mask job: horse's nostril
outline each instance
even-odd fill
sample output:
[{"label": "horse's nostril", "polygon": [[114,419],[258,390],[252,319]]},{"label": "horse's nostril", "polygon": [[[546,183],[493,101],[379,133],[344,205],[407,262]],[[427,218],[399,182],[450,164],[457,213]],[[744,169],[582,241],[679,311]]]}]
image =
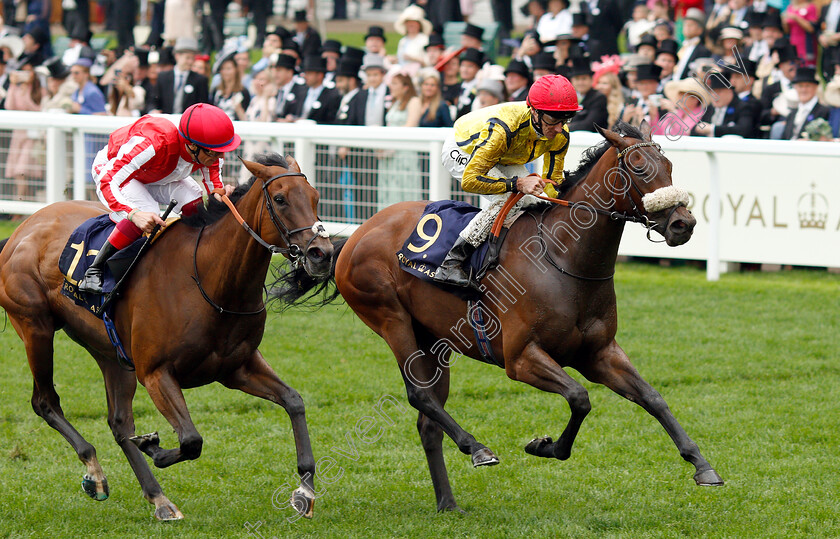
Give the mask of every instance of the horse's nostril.
[{"label": "horse's nostril", "polygon": [[307,257],[314,261],[320,261],[325,258],[325,254],[320,248],[314,247],[307,250]]},{"label": "horse's nostril", "polygon": [[687,225],[684,221],[680,220],[676,220],[670,224],[670,228],[675,232],[681,232],[687,229]]}]

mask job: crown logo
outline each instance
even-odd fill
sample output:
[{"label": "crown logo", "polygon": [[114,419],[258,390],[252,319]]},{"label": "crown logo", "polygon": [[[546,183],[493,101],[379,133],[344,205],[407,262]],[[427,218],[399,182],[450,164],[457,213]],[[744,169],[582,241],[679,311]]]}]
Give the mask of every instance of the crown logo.
[{"label": "crown logo", "polygon": [[816,183],[811,183],[812,191],[801,196],[798,201],[798,211],[800,226],[803,229],[809,228],[818,229],[825,229],[828,216],[829,207],[827,198],[822,194],[816,191]]}]

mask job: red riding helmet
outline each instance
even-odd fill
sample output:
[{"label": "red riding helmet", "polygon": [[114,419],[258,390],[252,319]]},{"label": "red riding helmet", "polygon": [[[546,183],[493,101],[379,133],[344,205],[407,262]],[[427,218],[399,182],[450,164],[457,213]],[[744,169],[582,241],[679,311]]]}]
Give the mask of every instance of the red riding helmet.
[{"label": "red riding helmet", "polygon": [[578,103],[576,91],[571,83],[566,77],[559,75],[545,75],[534,82],[528,93],[527,104],[536,110],[550,112],[576,112],[583,109]]},{"label": "red riding helmet", "polygon": [[232,122],[225,112],[215,106],[204,103],[198,103],[185,110],[180,119],[179,132],[184,139],[203,148],[219,152],[227,152],[235,149],[241,144],[241,137],[235,133]]}]

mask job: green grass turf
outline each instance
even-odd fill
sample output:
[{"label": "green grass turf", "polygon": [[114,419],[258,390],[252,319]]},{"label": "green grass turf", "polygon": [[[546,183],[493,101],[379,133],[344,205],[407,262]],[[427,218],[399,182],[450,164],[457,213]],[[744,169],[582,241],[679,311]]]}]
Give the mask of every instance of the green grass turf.
[{"label": "green grass turf", "polygon": [[[840,331],[840,278],[821,272],[724,275],[719,283],[708,283],[699,269],[621,264],[616,277],[620,319],[619,340],[642,374],[661,392],[684,427],[728,484],[719,488],[694,486],[692,466],[683,461],[660,425],[637,406],[603,388],[586,382],[593,408],[584,423],[570,459],[564,462],[527,456],[522,448],[534,435],[559,435],[569,416],[568,405],[561,398],[509,380],[500,369],[463,358],[455,364],[448,410],[459,423],[499,455],[500,466],[476,469],[448,438],[443,443],[455,495],[467,514],[435,514],[432,486],[415,426],[415,411],[391,412],[396,424],[383,426],[381,438],[367,445],[357,439],[353,428],[382,396],[391,395],[408,407],[400,374],[386,345],[340,303],[317,312],[272,313],[261,350],[283,379],[303,394],[316,458],[334,456],[344,475],[330,485],[316,483],[326,491],[316,504],[314,521],[287,522],[293,511],[272,507],[272,493],[295,474],[294,446],[288,418],[282,408],[215,384],[185,392],[191,415],[204,439],[202,458],[154,472],[168,495],[187,516],[182,522],[157,523],[106,423],[103,383],[93,360],[61,333],[57,338],[55,383],[68,418],[96,448],[111,487],[111,499],[95,503],[80,490],[83,467],[65,440],[32,412],[29,404],[31,380],[21,342],[9,325],[0,337],[0,537],[247,537],[245,523],[258,524],[262,537],[699,537],[835,537],[840,535],[837,462],[840,371],[836,353]],[[176,438],[141,386],[135,399],[137,433],[160,431],[164,447],[174,446]],[[348,449],[347,438],[354,439],[358,459],[341,456],[335,450]],[[10,227],[1,223],[0,238]]]}]

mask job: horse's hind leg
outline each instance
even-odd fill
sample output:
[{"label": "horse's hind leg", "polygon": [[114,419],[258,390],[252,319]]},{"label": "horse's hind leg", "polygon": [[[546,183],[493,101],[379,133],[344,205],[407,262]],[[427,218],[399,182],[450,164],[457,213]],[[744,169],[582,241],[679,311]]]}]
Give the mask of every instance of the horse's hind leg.
[{"label": "horse's hind leg", "polygon": [[[426,456],[435,493],[438,511],[462,511],[457,504],[451,489],[442,448],[443,430],[436,422],[420,412],[418,416],[417,427],[423,448]],[[443,408],[449,395],[450,373],[448,366],[441,366],[441,377],[432,387],[435,397]],[[426,336],[421,339],[418,333],[418,339],[423,341],[426,354],[431,354],[429,348],[431,336]],[[447,358],[451,353],[447,353]]]},{"label": "horse's hind leg", "polygon": [[[549,437],[538,438],[531,441],[525,448],[526,453],[542,457],[552,457],[564,460],[569,458],[573,444],[582,423],[592,407],[586,389],[565,372],[544,350],[534,344],[528,344],[520,355],[506,364],[506,373],[512,379],[526,383],[541,390],[562,395],[569,403],[571,414],[568,424],[556,442]],[[512,357],[507,352],[505,357]]]},{"label": "horse's hind leg", "polygon": [[176,506],[166,497],[143,456],[135,444],[131,442],[135,429],[132,404],[136,389],[137,381],[134,373],[121,369],[114,359],[105,358],[97,360],[104,376],[108,406],[108,423],[116,441],[124,453],[141,486],[144,497],[155,506],[155,517],[159,520],[176,520],[184,517]]},{"label": "horse's hind leg", "polygon": [[174,429],[179,438],[179,447],[175,449],[165,449],[160,447],[158,437],[156,433],[150,435],[136,436],[129,439],[144,453],[151,457],[156,467],[164,468],[185,460],[194,460],[200,456],[203,444],[203,440],[191,420],[187,406],[180,386],[171,373],[164,369],[159,369],[146,375],[143,382],[152,401],[161,413]]},{"label": "horse's hind leg", "polygon": [[245,362],[227,378],[220,381],[227,387],[240,390],[247,393],[270,401],[282,406],[290,417],[295,440],[298,472],[301,480],[301,486],[292,493],[291,505],[303,516],[312,519],[315,499],[314,481],[315,463],[306,421],[304,403],[299,393],[281,380],[259,351],[255,350],[250,360]]},{"label": "horse's hind leg", "polygon": [[437,423],[456,444],[462,453],[471,455],[474,467],[498,464],[499,460],[491,450],[476,440],[473,435],[467,432],[444,410],[443,403],[437,398],[435,386],[440,383],[446,366],[440,364],[437,357],[418,348],[414,330],[409,320],[392,319],[382,325],[381,334],[391,348],[400,366],[406,387],[407,395],[410,404],[421,413]]},{"label": "horse's hind leg", "polygon": [[87,469],[82,482],[83,489],[92,498],[99,501],[107,499],[109,495],[109,489],[106,478],[97,459],[95,449],[67,420],[60,405],[60,399],[54,387],[53,374],[54,335],[55,331],[51,321],[26,319],[25,322],[9,313],[11,322],[24,342],[30,369],[33,375],[33,393],[31,403],[34,411],[69,442]]},{"label": "horse's hind leg", "polygon": [[691,440],[673,415],[663,397],[645,381],[631,363],[626,354],[614,340],[610,345],[598,352],[592,363],[580,367],[580,372],[590,380],[604,385],[631,401],[637,403],[661,423],[679,450],[681,456],[696,467],[694,478],[698,485],[723,485],[723,480],[702,455],[696,443]]}]

